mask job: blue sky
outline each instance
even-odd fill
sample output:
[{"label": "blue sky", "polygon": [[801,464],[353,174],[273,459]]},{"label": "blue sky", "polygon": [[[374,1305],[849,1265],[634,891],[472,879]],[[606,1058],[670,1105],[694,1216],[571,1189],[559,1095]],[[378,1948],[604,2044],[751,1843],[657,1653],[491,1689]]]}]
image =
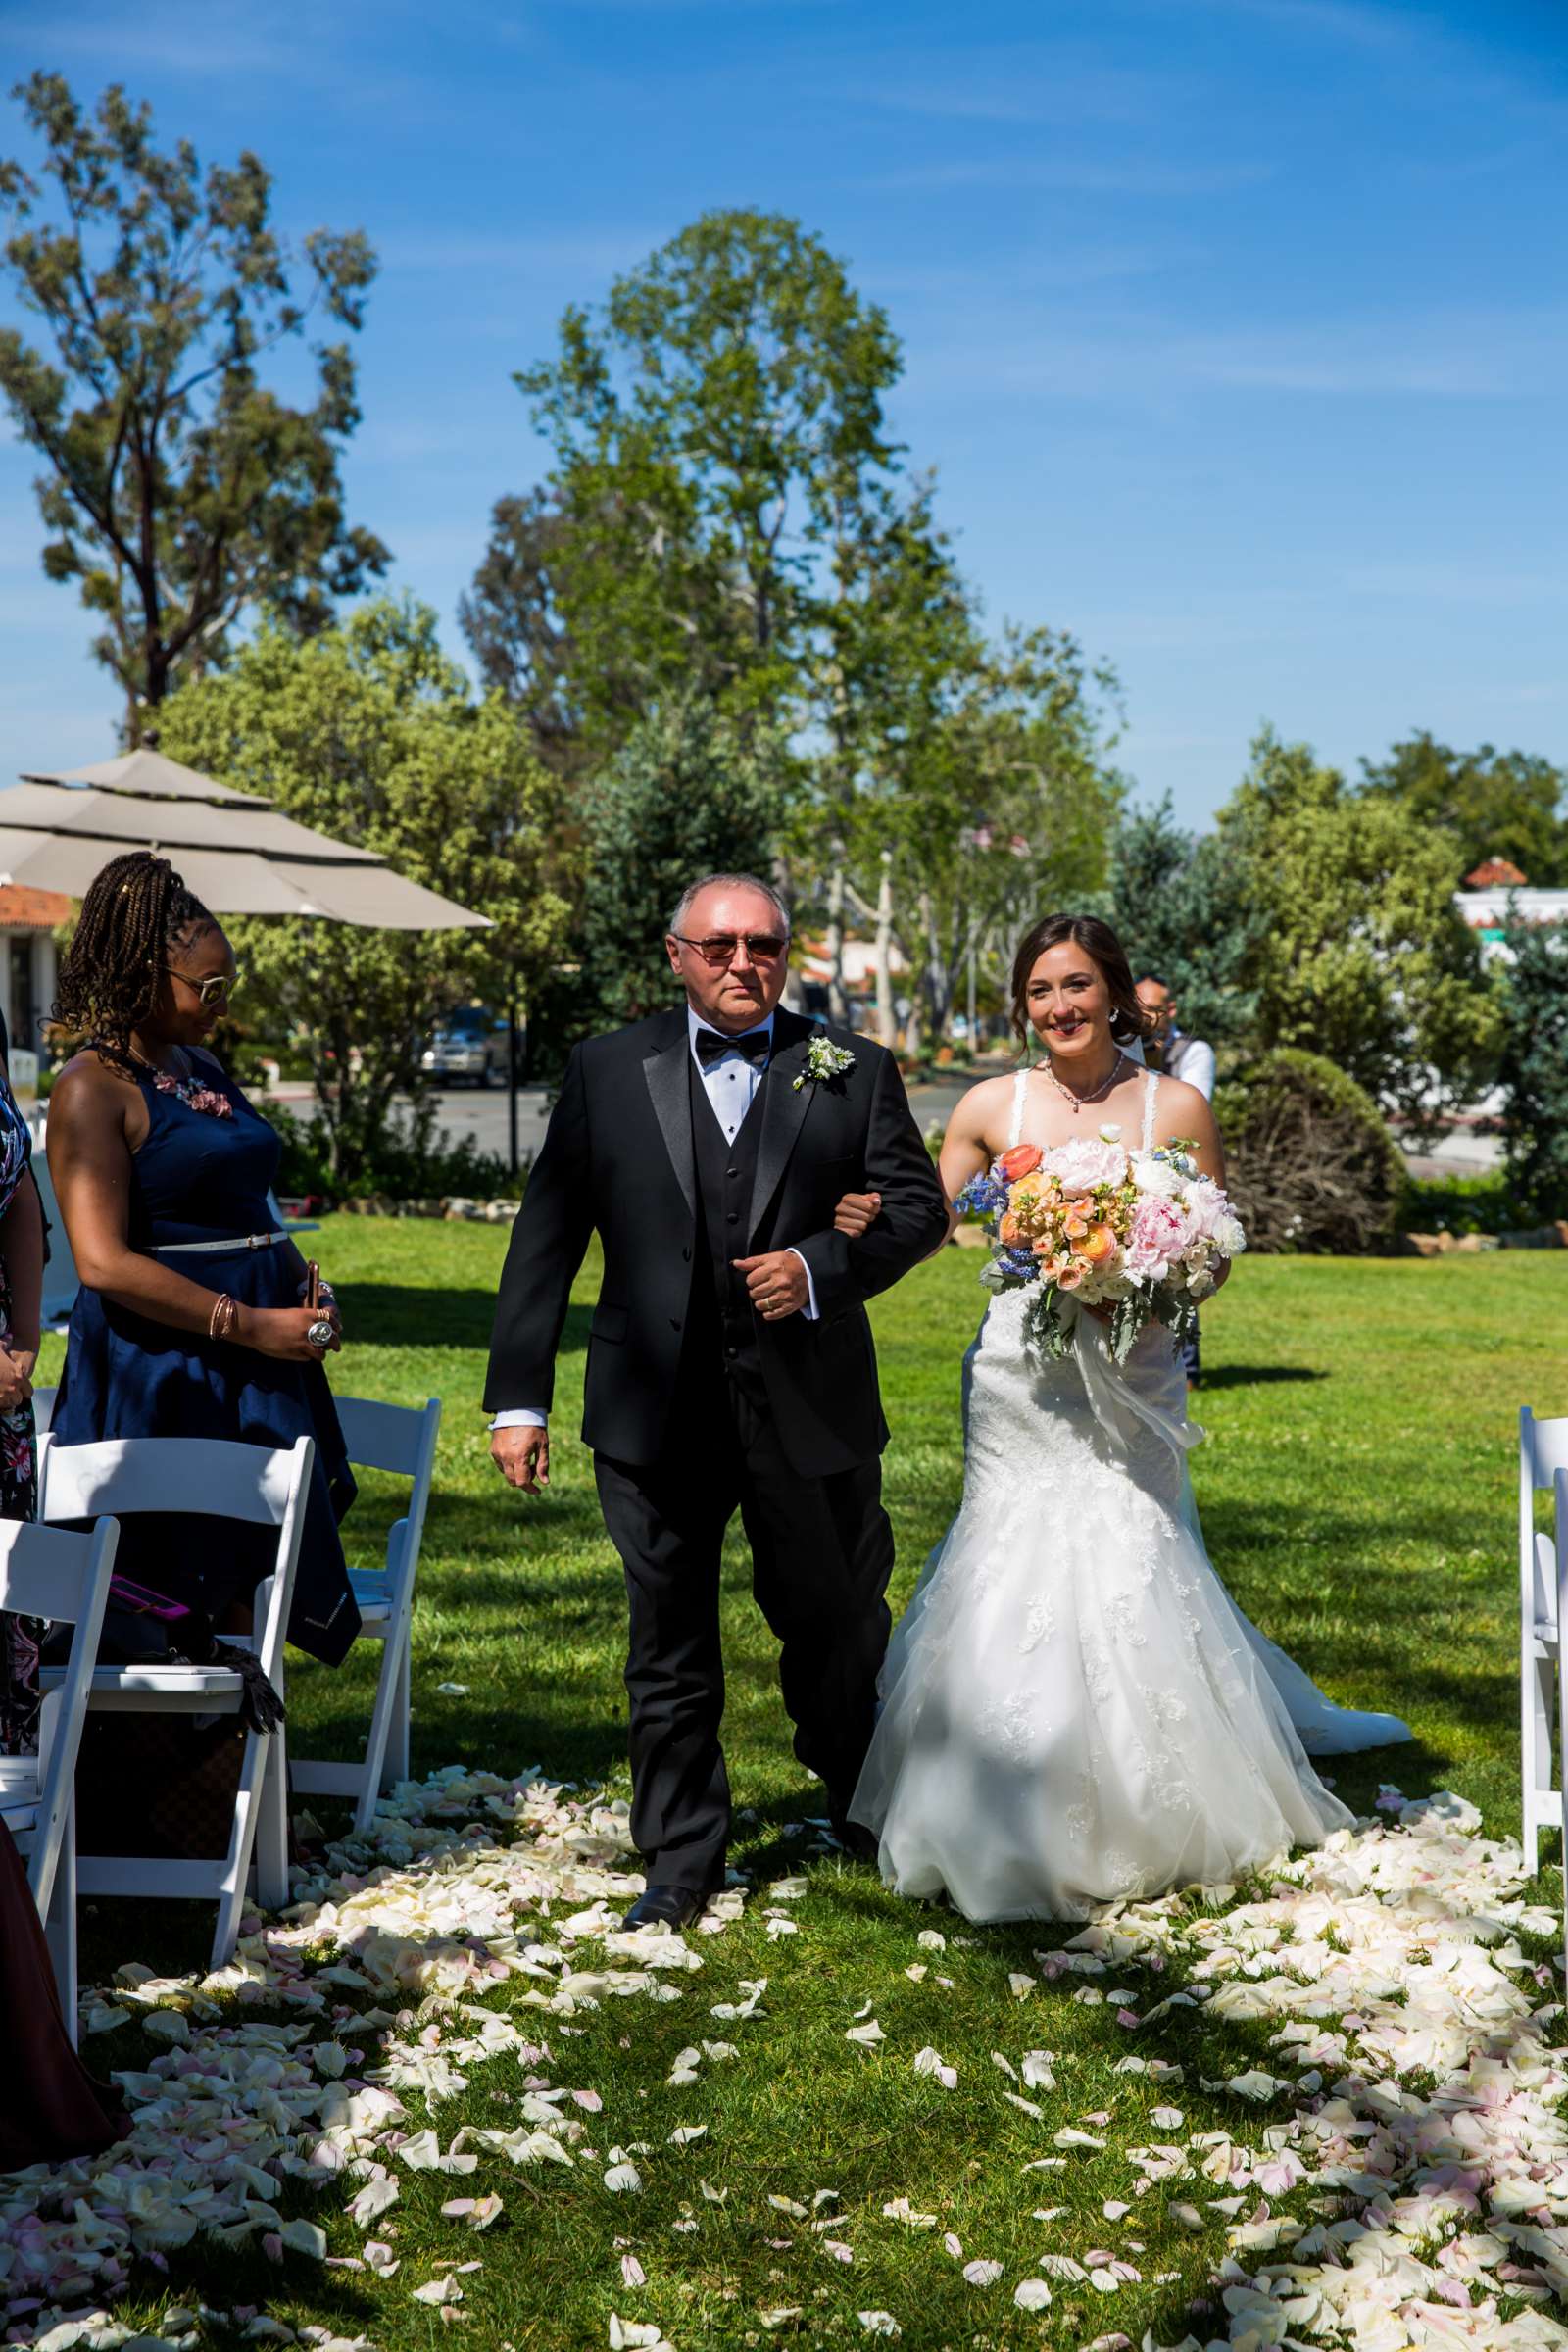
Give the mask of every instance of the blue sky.
[{"label": "blue sky", "polygon": [[[1143,798],[1165,791],[1196,824],[1229,793],[1261,719],[1348,767],[1418,725],[1466,746],[1488,738],[1568,761],[1563,385],[1568,373],[1568,23],[1557,0],[992,0],[962,8],[927,0],[0,0],[0,84],[47,65],[89,93],[118,77],[209,159],[253,146],[276,175],[284,227],[365,225],[383,260],[359,350],[365,419],[346,466],[351,511],[393,547],[397,581],[436,604],[457,652],[456,603],[482,551],[491,501],[537,478],[542,460],[509,371],[551,348],[556,318],[707,208],[741,203],[792,212],[821,233],[904,337],[907,365],[892,417],[915,464],[939,470],[941,509],[992,616],[1065,626],[1120,669],[1130,720],[1119,755]],[[0,436],[0,774],[101,758],[112,749],[118,695],[84,653],[89,631],[71,592],[41,579],[30,453]],[[22,147],[9,108],[0,153]]]}]

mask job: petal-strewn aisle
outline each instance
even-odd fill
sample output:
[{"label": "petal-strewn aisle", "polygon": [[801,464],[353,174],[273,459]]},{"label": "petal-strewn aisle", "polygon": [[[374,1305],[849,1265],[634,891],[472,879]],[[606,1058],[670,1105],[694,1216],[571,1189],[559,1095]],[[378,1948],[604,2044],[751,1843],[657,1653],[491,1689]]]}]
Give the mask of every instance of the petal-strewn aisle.
[{"label": "petal-strewn aisle", "polygon": [[[959,2239],[910,2194],[892,2149],[880,2204],[834,2219],[835,2192],[766,2199],[770,2245],[873,2266],[878,2232],[968,2281],[979,2324],[1023,2339],[1118,2345],[1117,2298],[1168,2279],[1186,2318],[1146,2342],[1352,2343],[1361,2352],[1418,2347],[1568,2345],[1547,2305],[1568,2288],[1568,2065],[1555,1974],[1517,1940],[1556,1936],[1555,1915],[1521,1903],[1524,1858],[1455,1797],[1406,1804],[1391,1791],[1384,1816],[1275,1871],[1261,1899],[1145,1904],[1085,1932],[1012,1981],[1027,2019],[1076,1993],[1114,2017],[1123,2049],[1114,2071],[1157,2083],[1156,2137],[1126,2144],[1077,2108],[1050,2050],[995,2054],[1005,2099],[1040,2131],[1040,2154],[1015,2170],[1025,2214],[1073,2167],[1111,2148],[1124,2180],[1088,2235],[1065,2205],[1030,2214],[1042,2249],[1026,2268]],[[115,2075],[135,2120],[131,2138],[100,2159],[0,2181],[0,2263],[11,2341],[112,2348],[138,2333],[114,2316],[125,2289],[144,2307],[160,2267],[206,2237],[220,2278],[223,2250],[254,2246],[275,2263],[347,2265],[376,2296],[413,2297],[455,2324],[515,2176],[591,2178],[629,2208],[655,2168],[685,2159],[704,2197],[705,2090],[754,2036],[775,2034],[763,1977],[740,1980],[729,2000],[695,1999],[700,2020],[666,2079],[685,2093],[689,2120],[651,2143],[609,2144],[577,2017],[685,1999],[709,1939],[753,1912],[774,1946],[811,1932],[794,1916],[808,1884],[797,1876],[723,1896],[691,1938],[614,1934],[614,1912],[637,1884],[623,1805],[578,1800],[535,1777],[516,1783],[455,1769],[400,1792],[368,1843],[336,1847],[284,1919],[245,1937],[234,1966],[210,1979],[160,1979],[133,1964],[86,2005],[95,2063],[133,2018],[158,2050],[143,2069]],[[205,2307],[187,2295],[160,2313],[162,2340],[187,2349],[239,2336],[365,2345],[322,2327],[290,2330],[209,2279]],[[1198,2230],[1225,2216],[1229,2253],[1211,2278],[1143,2270],[1133,2237],[1142,2200]],[[1160,2054],[1181,2016],[1257,2037],[1268,2059],[1211,2081]],[[442,2259],[404,2263],[395,2228],[401,2189],[419,2172],[450,2176]],[[965,2095],[951,2058],[885,2034],[872,2002],[844,2031],[869,2065],[913,2071],[941,2094]],[[626,2251],[612,2344],[695,2346]],[[503,2055],[523,2082],[503,2128],[441,2129],[441,2105]],[[854,2333],[925,2342],[916,2299],[856,2310]],[[903,1913],[926,1948],[906,1976],[942,1968],[952,1920]],[[311,2194],[323,2218],[347,2208],[359,2251],[333,2257],[320,2225],[296,2209]],[[787,2289],[746,2323],[781,2334],[809,2323]],[[1182,2103],[1198,2097],[1225,2129],[1192,2130]],[[1040,2336],[1004,2332],[1037,2312]]]}]

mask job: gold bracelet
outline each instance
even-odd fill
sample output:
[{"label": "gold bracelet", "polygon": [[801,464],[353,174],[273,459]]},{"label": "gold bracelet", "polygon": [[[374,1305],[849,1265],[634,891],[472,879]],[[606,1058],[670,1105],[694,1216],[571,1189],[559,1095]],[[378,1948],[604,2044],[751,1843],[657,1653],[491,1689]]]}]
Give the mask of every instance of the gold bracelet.
[{"label": "gold bracelet", "polygon": [[237,1318],[237,1304],[229,1294],[221,1294],[216,1301],[210,1321],[209,1339],[227,1339]]}]

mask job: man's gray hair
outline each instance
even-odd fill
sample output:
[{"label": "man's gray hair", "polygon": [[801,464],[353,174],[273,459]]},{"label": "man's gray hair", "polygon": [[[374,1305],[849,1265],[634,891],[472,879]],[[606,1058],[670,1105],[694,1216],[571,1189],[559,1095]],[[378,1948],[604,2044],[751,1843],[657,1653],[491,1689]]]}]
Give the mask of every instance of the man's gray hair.
[{"label": "man's gray hair", "polygon": [[668,931],[679,935],[683,930],[692,906],[701,893],[713,886],[751,889],[767,898],[776,908],[781,927],[787,937],[790,931],[789,909],[778,890],[770,883],[754,874],[744,872],[722,871],[708,874],[688,885],[677,902],[669,920]]}]

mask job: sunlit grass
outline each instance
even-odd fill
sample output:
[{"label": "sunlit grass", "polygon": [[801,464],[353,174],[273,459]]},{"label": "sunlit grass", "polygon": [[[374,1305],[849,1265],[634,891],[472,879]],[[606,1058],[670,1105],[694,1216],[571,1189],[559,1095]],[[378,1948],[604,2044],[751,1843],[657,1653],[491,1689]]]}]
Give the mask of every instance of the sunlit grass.
[{"label": "sunlit grass", "polygon": [[[1240,2127],[1234,2102],[1207,2098],[1199,2083],[1267,2060],[1265,2034],[1179,2010],[1138,2037],[1040,1974],[1035,1956],[1070,1931],[978,1929],[891,1900],[868,1871],[808,1854],[818,1792],[793,1762],[767,1638],[736,1544],[726,1574],[727,1744],[741,1824],[733,1859],[760,1885],[804,1865],[811,1877],[797,1935],[770,1941],[759,1915],[699,1945],[706,1965],[667,2006],[614,2001],[561,2028],[540,2019],[550,2081],[600,2092],[594,2145],[649,2143],[641,2197],[611,2197],[595,2166],[518,2174],[487,2159],[472,2181],[408,2176],[397,2215],[398,2278],[192,2253],[175,2258],[171,2286],[223,2308],[262,2301],[289,2325],[321,2324],[394,2351],[450,2333],[409,2288],[475,2255],[464,2307],[475,2345],[603,2346],[612,2310],[661,2323],[681,2351],[772,2340],[760,2314],[799,2307],[779,2334],[862,2342],[861,2310],[894,2312],[909,2346],[1084,2343],[1109,2328],[1167,2341],[1218,2331],[1190,2314],[1223,2249],[1219,2217],[1194,2236],[1154,2191],[1117,2222],[1101,2207],[1131,2196],[1124,2148],[1151,2138],[1160,2085],[1113,2070],[1128,2051],[1184,2065],[1187,2131]],[[1247,1261],[1206,1319],[1202,1418],[1212,1435],[1193,1463],[1211,1552],[1241,1605],[1344,1702],[1402,1712],[1417,1743],[1336,1766],[1340,1795],[1365,1811],[1385,1775],[1412,1792],[1451,1785],[1482,1806],[1494,1831],[1517,1829],[1513,1527],[1517,1405],[1568,1412],[1568,1259],[1525,1254],[1432,1262]],[[624,1788],[623,1591],[575,1431],[593,1268],[579,1284],[557,1396],[555,1483],[546,1502],[526,1507],[504,1491],[489,1464],[478,1396],[504,1234],[486,1228],[337,1219],[319,1237],[354,1344],[335,1370],[344,1391],[402,1401],[445,1399],[440,1475],[427,1532],[415,1642],[416,1770],[460,1760]],[[903,1599],[958,1496],[958,1361],[983,1302],[970,1254],[952,1250],[880,1302],[874,1313],[893,1445],[885,1462]],[[1105,2299],[1068,2287],[1038,2317],[968,2283],[937,2239],[882,2218],[901,2195],[1015,2280],[1042,2250],[1139,2244],[1143,2284]],[[349,1754],[368,1705],[374,1652],[335,1676],[291,1662],[291,1734],[300,1752]],[[185,1922],[104,1904],[87,1927],[93,1954],[191,1965]],[[433,2117],[444,2144],[462,2122],[505,2124],[523,2077],[502,2058]],[[1005,2102],[1011,2083],[992,2056],[1055,2051],[1059,2086],[1041,2125]],[[1107,2152],[1032,2174],[1059,2125],[1103,2112]],[[721,2034],[740,2051],[687,2090],[665,2084],[676,2050]],[[502,2192],[507,2217],[479,2238],[438,2215],[457,2189]],[[395,1506],[391,1483],[373,1481],[350,1531],[369,1558]],[[714,2025],[709,2008],[765,1975],[760,2014],[737,2028]],[[825,2192],[843,2228],[820,2232],[766,2203]],[[360,2241],[331,2195],[307,2206],[345,2255]],[[910,2068],[924,2043],[960,2071],[952,2093]],[[844,2037],[868,2000],[888,2038],[869,2051]],[[621,2253],[634,2253],[649,2283],[623,2287]],[[689,2149],[666,2145],[682,2124],[709,2127]],[[129,2029],[115,2036],[112,2064],[135,2063]],[[916,1943],[933,1924],[949,1937],[945,1952]]]}]

